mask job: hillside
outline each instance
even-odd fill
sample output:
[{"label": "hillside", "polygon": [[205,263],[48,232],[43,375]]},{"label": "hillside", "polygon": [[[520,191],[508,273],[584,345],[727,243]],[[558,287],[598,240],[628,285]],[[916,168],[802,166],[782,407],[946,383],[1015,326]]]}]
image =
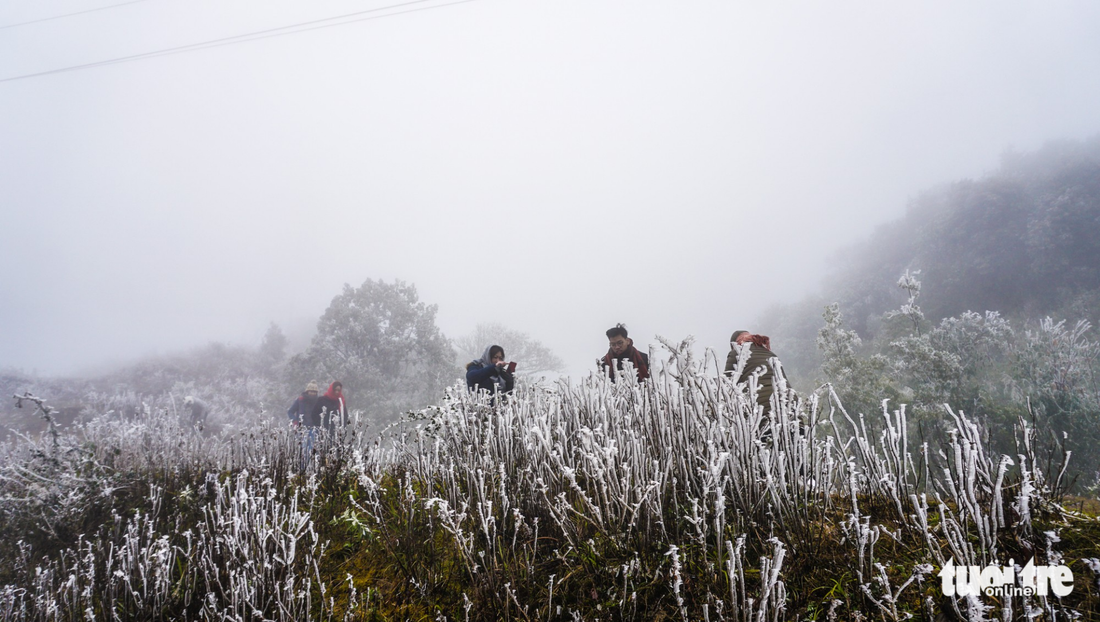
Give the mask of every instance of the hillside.
[{"label": "hillside", "polygon": [[212,343],[203,347],[168,355],[148,357],[129,364],[84,377],[43,377],[15,371],[0,371],[0,390],[5,399],[0,405],[0,439],[10,432],[40,432],[46,428],[46,422],[33,414],[33,409],[17,409],[10,397],[28,392],[47,399],[55,421],[64,428],[88,417],[107,415],[128,418],[157,407],[163,407],[177,413],[185,396],[194,395],[215,407],[209,423],[216,429],[227,424],[231,425],[246,412],[266,412],[277,421],[282,417],[282,411],[294,396],[281,381],[278,364],[255,348]]},{"label": "hillside", "polygon": [[[302,450],[298,434],[253,412],[247,430],[202,437],[160,407],[127,420],[98,416],[68,431],[0,444],[0,531],[10,536],[0,541],[0,620],[108,619],[175,620],[714,620],[774,622],[789,620],[1088,619],[1098,606],[1095,584],[1100,527],[1093,504],[1066,497],[1059,461],[1049,464],[1034,452],[1035,429],[1019,429],[1020,454],[1013,459],[990,452],[972,421],[954,415],[947,441],[907,447],[905,410],[888,413],[888,434],[876,439],[846,414],[831,392],[800,397],[782,389],[769,417],[756,407],[753,391],[693,362],[689,343],[665,352],[676,362],[644,383],[593,376],[580,383],[521,384],[513,396],[495,403],[456,386],[440,404],[420,413],[421,426],[381,439],[355,424]],[[980,566],[1032,559],[1066,574],[1067,593],[958,597],[945,594],[935,572],[949,565]]]},{"label": "hillside", "polygon": [[867,341],[879,333],[882,315],[906,301],[896,284],[903,272],[919,270],[923,285],[919,305],[932,324],[967,311],[995,311],[1012,320],[1036,320],[1046,316],[1095,321],[1100,317],[1100,136],[1087,141],[1050,143],[1034,153],[1006,153],[999,168],[984,178],[959,180],[927,191],[911,202],[904,217],[880,226],[868,239],[843,250],[833,260],[831,273],[819,292],[797,304],[770,309],[760,320],[761,331],[771,335],[788,368],[802,385],[811,383],[820,360],[814,342],[821,326],[824,305],[838,302],[848,326]]}]

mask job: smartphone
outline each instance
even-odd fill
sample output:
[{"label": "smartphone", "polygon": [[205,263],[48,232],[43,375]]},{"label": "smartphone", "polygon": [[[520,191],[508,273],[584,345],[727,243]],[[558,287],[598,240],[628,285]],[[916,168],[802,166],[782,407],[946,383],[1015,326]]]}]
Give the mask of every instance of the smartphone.
[{"label": "smartphone", "polygon": [[516,369],[516,363],[514,362],[510,362],[507,367],[507,372],[510,373],[514,373]]}]

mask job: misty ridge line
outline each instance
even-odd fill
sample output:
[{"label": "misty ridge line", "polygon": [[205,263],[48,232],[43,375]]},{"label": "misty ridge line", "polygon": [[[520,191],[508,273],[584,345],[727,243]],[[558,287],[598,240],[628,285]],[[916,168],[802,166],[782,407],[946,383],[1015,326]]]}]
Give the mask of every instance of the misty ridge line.
[{"label": "misty ridge line", "polygon": [[[914,203],[908,216],[886,225],[896,243],[888,247],[876,246],[874,240],[852,246],[852,257],[869,256],[871,260],[848,264],[845,279],[821,297],[839,300],[845,324],[832,329],[821,319],[826,300],[813,299],[770,313],[756,322],[773,340],[793,383],[800,388],[816,387],[815,380],[830,379],[845,387],[854,380],[831,377],[817,341],[823,328],[852,333],[861,340],[853,352],[862,356],[873,350],[900,365],[897,349],[890,345],[905,333],[881,330],[893,321],[882,316],[908,304],[895,284],[905,265],[924,265],[920,305],[927,318],[914,317],[913,326],[938,338],[958,332],[933,330],[938,320],[953,317],[967,330],[1002,331],[989,337],[1002,354],[1016,350],[1034,308],[1008,305],[1041,293],[1033,303],[1055,304],[1041,309],[1045,314],[1073,313],[1097,294],[1099,259],[1089,245],[1089,217],[1100,206],[1100,192],[1091,191],[1100,157],[1100,138],[1085,142],[1054,143],[1039,152],[1011,156],[1000,171],[980,180],[949,183]],[[498,342],[514,355],[511,343],[539,342],[500,324],[473,337],[463,335],[451,342],[462,354],[447,354],[441,345],[424,357],[452,367],[431,381],[439,390],[461,374],[456,367],[478,356],[487,345]],[[142,367],[191,367],[181,358],[204,359],[233,377],[240,374],[208,359],[220,350],[240,370],[256,369],[256,363],[244,360],[241,348],[210,345],[182,357],[171,353],[160,360],[140,360],[108,375],[121,380]],[[965,404],[969,412],[981,405],[973,395],[932,398],[930,390],[919,390],[915,395],[894,377],[895,400],[925,402],[933,410],[942,401]],[[950,313],[967,308],[1000,308],[1012,322],[975,320]],[[277,375],[285,387],[299,387],[325,373],[319,367]],[[850,394],[846,399],[867,413],[880,394],[859,389],[868,401]],[[137,392],[172,390],[172,382],[145,388],[126,380]],[[304,354],[310,347],[309,339],[298,338],[291,354]],[[993,236],[990,243],[978,247],[955,240]],[[1054,340],[1055,326],[1030,328],[1038,335]],[[370,360],[370,343],[356,344],[358,359]],[[995,216],[1001,229],[988,231],[984,214]],[[1033,235],[1026,245],[1012,244],[1012,235]],[[400,343],[391,346],[393,360],[404,360]],[[413,287],[403,305],[420,306]],[[983,277],[980,266],[990,265],[1001,271]],[[197,381],[204,374],[187,372],[181,382]],[[524,374],[533,368],[522,356],[516,357]],[[1070,235],[1081,244],[1051,243]],[[1088,267],[1067,272],[1056,267],[1064,264]],[[365,326],[379,325],[379,318],[360,318]],[[913,374],[920,370],[914,359],[904,363]],[[980,262],[983,253],[996,253],[996,261]],[[561,360],[544,369],[561,373]],[[267,404],[279,403],[288,396],[265,398]],[[867,368],[865,377],[876,378],[881,374]],[[310,334],[316,337],[319,320],[314,320]],[[919,237],[905,233],[914,230],[922,231]],[[270,370],[258,372],[275,379]],[[876,343],[874,329],[883,334]],[[347,326],[339,334],[353,334]],[[379,393],[379,402],[391,401]],[[998,286],[982,285],[982,279]]]},{"label": "misty ridge line", "polygon": [[[105,60],[5,78],[0,79],[0,83],[27,79],[49,75],[178,54],[236,44],[301,33],[321,29],[430,10],[473,2],[478,0],[456,0],[426,7],[421,7],[392,12],[384,15],[348,19],[346,18],[429,2],[434,0],[410,0],[410,1],[338,16],[293,24],[285,26],[169,48]],[[335,20],[346,20],[335,24],[323,24]]]}]

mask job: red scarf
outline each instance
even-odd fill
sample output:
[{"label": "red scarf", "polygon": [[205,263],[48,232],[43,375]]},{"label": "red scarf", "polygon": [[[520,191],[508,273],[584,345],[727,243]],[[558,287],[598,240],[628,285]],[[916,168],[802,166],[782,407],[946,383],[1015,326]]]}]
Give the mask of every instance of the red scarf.
[{"label": "red scarf", "polygon": [[345,406],[342,393],[339,396],[335,394],[335,381],[329,387],[324,394],[323,396],[331,399],[339,404],[339,411],[342,415],[345,411]]},{"label": "red scarf", "polygon": [[762,347],[770,351],[770,338],[767,336],[754,334],[749,341],[756,345]]}]

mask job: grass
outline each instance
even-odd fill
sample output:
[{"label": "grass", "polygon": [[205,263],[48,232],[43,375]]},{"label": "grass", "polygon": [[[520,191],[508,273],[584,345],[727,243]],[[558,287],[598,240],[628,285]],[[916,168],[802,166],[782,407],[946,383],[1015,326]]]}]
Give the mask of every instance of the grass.
[{"label": "grass", "polygon": [[[0,463],[0,602],[0,619],[61,620],[82,618],[85,611],[131,619],[414,620],[759,620],[899,619],[968,616],[968,603],[943,598],[935,572],[949,558],[968,566],[1035,556],[1039,564],[1063,559],[1075,574],[1075,590],[1062,601],[1019,597],[1008,603],[982,601],[996,617],[1009,605],[1014,620],[1029,606],[1051,621],[1077,612],[1090,620],[1099,606],[1096,581],[1084,560],[1100,556],[1096,500],[1060,497],[1023,442],[1024,467],[1007,467],[981,445],[982,432],[962,415],[944,416],[945,445],[926,449],[904,446],[905,411],[882,412],[884,432],[873,437],[828,394],[797,397],[782,394],[771,417],[756,409],[748,387],[713,377],[682,357],[646,384],[592,378],[578,384],[521,387],[511,399],[495,405],[457,388],[444,402],[420,414],[417,425],[380,437],[355,427],[322,442],[304,470],[296,435],[261,421],[210,438],[181,428],[162,412],[127,421],[98,418],[59,436],[8,442]],[[1048,554],[1046,531],[1060,538]]]}]

